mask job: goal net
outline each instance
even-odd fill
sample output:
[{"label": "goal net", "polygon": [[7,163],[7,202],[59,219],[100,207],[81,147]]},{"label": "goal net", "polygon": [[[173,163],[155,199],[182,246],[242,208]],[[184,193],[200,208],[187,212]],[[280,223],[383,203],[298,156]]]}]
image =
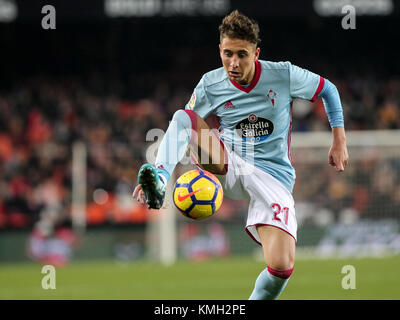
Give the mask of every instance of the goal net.
[{"label": "goal net", "polygon": [[[377,131],[347,132],[347,143],[350,161],[344,172],[338,172],[328,164],[328,154],[332,139],[332,133],[325,132],[294,133],[292,137],[291,154],[297,177],[294,192],[298,225],[298,241],[297,245],[298,257],[306,257],[310,255],[322,257],[375,256],[400,253],[400,131]],[[260,249],[246,234],[244,230],[247,213],[247,203],[243,201],[234,201],[225,197],[223,206],[212,218],[202,221],[192,221],[175,211],[177,224],[175,228],[177,240],[175,244],[179,254],[191,259],[202,259],[216,255],[260,253]],[[176,174],[181,174],[191,167],[180,167]]]},{"label": "goal net", "polygon": [[328,153],[332,138],[330,132],[304,133],[293,134],[293,143],[292,150],[297,177],[294,193],[296,204],[296,214],[299,227],[299,247],[322,256],[336,255],[341,256],[373,256],[385,254],[395,254],[400,252],[400,235],[399,231],[400,213],[400,131],[353,131],[347,133],[347,142],[350,162],[345,171],[339,173],[328,165]]}]

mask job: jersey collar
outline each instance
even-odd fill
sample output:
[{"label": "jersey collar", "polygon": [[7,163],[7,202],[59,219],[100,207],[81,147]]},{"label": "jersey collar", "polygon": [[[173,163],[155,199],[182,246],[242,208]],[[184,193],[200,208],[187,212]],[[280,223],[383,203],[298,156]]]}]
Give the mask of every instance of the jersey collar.
[{"label": "jersey collar", "polygon": [[236,88],[247,93],[248,93],[255,87],[259,80],[261,72],[261,65],[259,61],[257,60],[255,60],[255,74],[253,79],[249,86],[244,86],[235,81],[231,80],[230,81]]}]

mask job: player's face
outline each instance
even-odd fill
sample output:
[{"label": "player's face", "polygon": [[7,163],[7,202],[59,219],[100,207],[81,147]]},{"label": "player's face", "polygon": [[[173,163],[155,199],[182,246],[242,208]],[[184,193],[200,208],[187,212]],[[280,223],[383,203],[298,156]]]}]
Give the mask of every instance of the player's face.
[{"label": "player's face", "polygon": [[253,44],[246,40],[236,39],[224,37],[219,46],[222,63],[230,80],[235,81],[243,85],[248,84],[252,81],[255,71],[255,60],[259,58],[260,49]]}]

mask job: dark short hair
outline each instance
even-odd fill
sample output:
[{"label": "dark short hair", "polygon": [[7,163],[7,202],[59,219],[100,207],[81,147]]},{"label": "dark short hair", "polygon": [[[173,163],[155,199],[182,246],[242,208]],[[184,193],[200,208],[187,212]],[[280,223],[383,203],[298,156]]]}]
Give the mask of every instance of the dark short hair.
[{"label": "dark short hair", "polygon": [[228,15],[223,19],[221,25],[219,26],[220,38],[220,42],[225,37],[236,39],[246,40],[253,44],[258,46],[261,41],[259,37],[259,27],[258,23],[254,20],[249,18],[237,10],[234,10]]}]

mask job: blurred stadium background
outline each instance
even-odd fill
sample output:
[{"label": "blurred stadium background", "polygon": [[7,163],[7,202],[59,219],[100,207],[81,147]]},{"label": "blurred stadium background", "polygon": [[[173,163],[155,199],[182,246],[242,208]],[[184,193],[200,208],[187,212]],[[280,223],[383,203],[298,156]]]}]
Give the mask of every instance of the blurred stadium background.
[{"label": "blurred stadium background", "polygon": [[[0,258],[0,299],[90,299],[103,298],[132,299],[246,299],[263,264],[260,248],[245,234],[246,203],[225,198],[221,210],[207,221],[191,221],[174,210],[169,198],[162,213],[149,211],[131,198],[138,170],[155,141],[145,141],[149,130],[157,128],[165,131],[173,113],[184,106],[203,73],[220,66],[217,28],[223,16],[235,8],[256,19],[261,27],[261,59],[276,61],[289,61],[330,79],[338,88],[343,104],[351,165],[339,175],[326,162],[331,139],[329,125],[320,99],[313,104],[296,100],[293,110],[292,154],[298,177],[294,193],[299,228],[296,271],[282,298],[293,299],[400,299],[400,280],[396,272],[400,266],[400,59],[394,46],[400,30],[400,2],[392,0],[369,1],[309,0],[304,1],[174,0],[146,0],[35,1],[0,0]],[[42,264],[57,266],[57,290],[51,293],[40,287]],[[357,267],[357,290],[341,289],[341,267],[347,264]],[[347,3],[356,7],[356,30],[343,30],[341,9]],[[43,30],[42,25],[42,6],[51,4],[56,10],[56,30]],[[176,176],[191,167],[181,165]]]}]

